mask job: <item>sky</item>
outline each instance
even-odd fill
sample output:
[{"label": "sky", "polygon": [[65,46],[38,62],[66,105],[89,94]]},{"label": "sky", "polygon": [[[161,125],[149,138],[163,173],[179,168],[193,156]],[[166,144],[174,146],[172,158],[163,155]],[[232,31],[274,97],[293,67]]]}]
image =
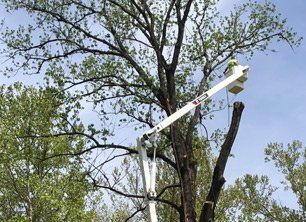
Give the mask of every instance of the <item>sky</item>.
[{"label": "sky", "polygon": [[[272,184],[278,185],[282,178],[280,174],[276,172],[271,163],[265,163],[264,158],[264,150],[269,142],[281,142],[285,144],[289,143],[297,139],[302,141],[306,145],[306,81],[306,44],[305,39],[299,48],[291,49],[288,45],[280,44],[276,46],[277,53],[266,55],[262,53],[257,53],[250,61],[245,64],[250,66],[249,78],[245,84],[245,89],[242,93],[238,94],[235,100],[242,101],[245,105],[238,134],[234,144],[232,152],[236,158],[229,159],[225,174],[228,183],[232,183],[236,178],[247,173],[251,173],[264,174],[269,176]],[[278,11],[288,18],[288,24],[294,28],[300,36],[306,37],[306,1],[302,0],[295,0],[291,1],[272,1],[276,4]],[[212,127],[220,127],[224,126],[228,123],[227,110],[225,110],[216,114]],[[295,207],[294,200],[289,193],[278,191],[276,198],[289,206]],[[233,2],[237,3],[239,1],[227,1],[226,6],[230,7]]]},{"label": "sky", "polygon": [[[306,72],[306,38],[299,48],[295,48],[294,51],[286,44],[278,44],[276,47],[277,52],[267,55],[263,53],[258,53],[249,61],[241,61],[241,64],[250,66],[249,78],[245,84],[245,90],[234,98],[234,101],[241,101],[246,105],[243,113],[239,130],[232,151],[235,157],[230,159],[226,168],[225,177],[227,180],[227,185],[233,183],[235,179],[242,176],[247,173],[254,174],[264,174],[269,176],[273,185],[280,185],[281,175],[273,168],[271,163],[265,163],[264,158],[264,150],[269,142],[281,142],[285,144],[289,143],[296,139],[300,140],[306,144]],[[275,1],[278,11],[288,18],[288,24],[294,28],[300,36],[306,37],[306,0]],[[226,128],[228,125],[228,111],[226,109],[215,114],[214,120],[207,123],[210,130],[221,128]],[[27,83],[33,83],[41,80],[37,77],[33,77],[18,75],[9,80],[0,75],[0,84],[4,83],[8,84],[18,80]],[[277,191],[275,198],[285,204],[291,207],[296,207],[295,201],[291,194],[287,192]],[[234,4],[238,4],[245,1],[222,0],[221,3],[222,10],[230,9]],[[7,18],[8,24],[15,24],[24,20],[24,15],[18,14]],[[213,98],[225,98],[225,89]],[[0,5],[0,19],[4,14],[3,5]],[[128,137],[136,138],[137,135],[131,133],[131,135],[125,134]]]}]

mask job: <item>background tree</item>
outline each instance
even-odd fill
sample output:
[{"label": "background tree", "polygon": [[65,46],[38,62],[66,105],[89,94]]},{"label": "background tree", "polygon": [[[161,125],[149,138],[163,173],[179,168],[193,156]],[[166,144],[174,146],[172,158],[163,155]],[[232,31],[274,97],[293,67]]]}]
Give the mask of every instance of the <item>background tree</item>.
[{"label": "background tree", "polygon": [[83,149],[85,140],[74,137],[63,136],[53,137],[35,138],[26,136],[35,134],[42,135],[54,134],[61,127],[65,127],[59,107],[60,101],[54,97],[55,90],[50,88],[37,90],[31,87],[26,88],[17,83],[13,86],[7,87],[1,87],[0,92],[0,198],[0,221],[24,222],[29,221],[33,222],[44,221],[48,222],[69,221],[88,221],[95,217],[95,212],[90,207],[87,201],[90,197],[92,188],[89,182],[85,178],[85,174],[82,168],[83,160],[78,156],[74,157],[62,156],[55,158],[50,158],[51,156],[73,151],[76,152]]},{"label": "background tree", "polygon": [[229,187],[224,196],[230,198],[231,198],[230,203],[226,208],[228,212],[227,218],[221,221],[278,221],[282,222],[289,221],[305,221],[306,217],[305,186],[306,181],[305,174],[306,173],[305,148],[300,141],[294,141],[286,146],[280,143],[270,143],[265,150],[267,161],[272,161],[279,172],[283,174],[284,178],[282,182],[285,186],[285,190],[290,192],[295,196],[297,208],[292,209],[279,201],[280,200],[275,200],[273,195],[278,188],[271,185],[267,176],[251,175],[246,175],[242,178],[236,181],[235,185]]},{"label": "background tree", "polygon": [[[58,88],[69,93],[73,100],[86,100],[92,103],[99,115],[102,126],[92,126],[87,130],[64,132],[70,135],[81,135],[91,139],[92,147],[83,149],[80,153],[95,149],[104,150],[104,158],[96,159],[89,174],[95,185],[130,198],[142,198],[141,195],[127,194],[114,188],[122,178],[118,177],[118,172],[114,171],[111,179],[104,167],[113,160],[124,156],[138,153],[127,145],[115,144],[112,136],[119,132],[115,128],[123,124],[132,125],[137,124],[135,130],[153,126],[163,118],[172,114],[189,100],[204,92],[210,85],[212,80],[216,77],[215,72],[221,69],[229,57],[238,53],[250,58],[257,51],[265,51],[273,39],[287,42],[290,46],[298,45],[300,40],[276,11],[275,6],[267,1],[262,4],[252,1],[236,7],[226,15],[221,15],[214,0],[131,1],[117,0],[91,1],[70,0],[30,1],[4,0],[9,11],[24,10],[34,19],[28,27],[22,26],[16,30],[7,29],[2,35],[7,47],[6,53],[16,66],[29,72],[44,73],[50,78]],[[180,216],[180,221],[196,221],[196,199],[205,199],[205,197],[197,197],[196,186],[198,170],[193,141],[197,133],[198,124],[206,118],[203,114],[211,112],[213,103],[207,102],[163,132],[171,152],[160,152],[158,157],[175,170],[179,184],[180,204],[176,207],[168,200],[161,202],[175,208]],[[212,219],[217,200],[211,198],[218,196],[224,182],[223,173],[228,155],[238,129],[239,121],[235,121],[225,141],[221,158],[215,168],[212,186],[207,199],[211,205],[203,205],[202,221]],[[240,119],[242,109],[237,110],[236,120]]]}]

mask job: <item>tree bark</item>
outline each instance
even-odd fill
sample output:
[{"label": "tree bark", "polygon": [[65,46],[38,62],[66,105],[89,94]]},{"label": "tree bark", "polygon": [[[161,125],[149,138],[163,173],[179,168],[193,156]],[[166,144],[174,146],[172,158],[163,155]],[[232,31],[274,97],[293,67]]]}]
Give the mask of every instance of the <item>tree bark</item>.
[{"label": "tree bark", "polygon": [[214,169],[213,176],[210,189],[205,202],[203,206],[201,211],[200,222],[213,222],[214,220],[215,210],[217,203],[222,187],[226,180],[223,175],[229,155],[230,155],[231,149],[236,137],[238,130],[243,109],[244,109],[244,104],[241,102],[234,102],[234,108],[230,128],[228,132],[227,136],[222,146],[221,145],[221,150]]},{"label": "tree bark", "polygon": [[180,133],[179,127],[179,123],[175,122],[171,128],[171,135],[173,143],[173,148],[175,155],[180,182],[182,206],[183,213],[181,217],[180,221],[189,222],[196,222],[196,217],[195,207],[196,199],[195,185],[196,177],[196,166],[192,149],[192,147],[185,143],[185,141]]}]

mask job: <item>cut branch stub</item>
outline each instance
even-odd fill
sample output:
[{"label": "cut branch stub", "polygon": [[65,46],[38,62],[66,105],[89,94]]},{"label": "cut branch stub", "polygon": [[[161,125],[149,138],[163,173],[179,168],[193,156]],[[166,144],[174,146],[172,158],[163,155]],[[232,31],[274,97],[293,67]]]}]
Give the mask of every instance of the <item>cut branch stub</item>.
[{"label": "cut branch stub", "polygon": [[243,102],[235,102],[234,107],[233,114],[230,127],[228,133],[224,142],[222,146],[221,145],[221,150],[214,169],[213,176],[210,189],[205,202],[202,208],[200,219],[200,222],[210,222],[214,221],[214,213],[216,206],[222,187],[226,180],[223,175],[226,165],[229,156],[238,131],[241,117],[244,106]]}]

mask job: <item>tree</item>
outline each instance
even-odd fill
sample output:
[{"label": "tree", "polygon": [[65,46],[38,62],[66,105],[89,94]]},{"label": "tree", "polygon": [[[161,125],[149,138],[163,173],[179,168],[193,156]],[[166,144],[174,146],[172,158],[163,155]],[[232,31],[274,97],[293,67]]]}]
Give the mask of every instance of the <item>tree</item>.
[{"label": "tree", "polygon": [[287,147],[280,143],[270,143],[265,150],[267,161],[272,161],[279,172],[283,174],[285,180],[281,182],[285,185],[285,190],[289,190],[295,195],[297,202],[297,209],[291,209],[284,204],[274,199],[274,193],[278,188],[271,185],[267,176],[251,175],[245,175],[243,178],[236,180],[235,185],[230,186],[228,190],[225,192],[225,196],[231,198],[229,205],[225,207],[228,212],[226,219],[219,221],[278,221],[282,222],[289,221],[305,221],[306,217],[305,185],[306,179],[305,177],[306,173],[305,148],[300,141],[293,141],[292,143],[287,145]]},{"label": "tree", "polygon": [[[214,71],[219,71],[233,54],[240,54],[249,58],[257,51],[267,51],[272,40],[285,41],[291,46],[299,45],[300,40],[292,30],[286,27],[286,21],[277,13],[274,5],[267,1],[263,5],[253,0],[236,7],[224,16],[218,10],[217,0],[173,0],[169,1],[121,0],[86,1],[76,0],[25,1],[11,0],[4,0],[8,11],[25,10],[33,20],[29,26],[22,26],[16,30],[7,29],[1,36],[8,49],[4,51],[17,68],[22,68],[29,73],[45,73],[60,90],[68,92],[73,100],[85,100],[92,102],[103,126],[93,126],[86,131],[64,133],[84,136],[91,139],[92,147],[83,149],[82,153],[94,149],[105,150],[105,156],[112,155],[96,163],[89,175],[96,186],[130,198],[143,198],[142,195],[127,194],[114,188],[119,179],[115,171],[115,178],[110,179],[102,168],[114,159],[137,153],[137,151],[127,145],[115,144],[111,137],[119,132],[112,129],[121,125],[137,125],[134,131],[154,126],[160,119],[172,114],[189,100],[204,92],[218,76]],[[206,199],[196,195],[196,185],[198,170],[193,141],[200,123],[205,119],[204,113],[209,113],[215,104],[208,102],[172,125],[163,134],[171,148],[171,152],[166,153],[160,152],[158,157],[175,170],[179,186],[180,204],[176,207],[169,200],[161,202],[175,208],[180,216],[180,221],[195,222],[197,217],[195,211],[197,199]],[[215,168],[211,190],[203,207],[201,221],[212,220],[217,200],[213,197],[218,197],[225,180],[222,174],[240,122],[235,120],[226,140],[220,159]],[[243,105],[237,103],[235,119],[239,121]],[[15,70],[10,68],[5,73]],[[213,189],[217,184],[218,190]]]},{"label": "tree", "polygon": [[0,221],[16,222],[15,221],[21,222],[32,221],[30,222],[46,221],[50,222],[65,221],[88,221],[96,215],[86,202],[92,189],[90,183],[84,179],[85,176],[82,165],[82,160],[78,157],[74,157],[63,156],[56,158],[50,158],[51,156],[67,152],[72,150],[76,151],[83,148],[85,140],[65,136],[38,138],[26,136],[36,133],[46,135],[52,132],[56,132],[58,126],[64,126],[59,108],[59,100],[54,97],[55,90],[51,88],[43,89],[35,89],[31,87],[26,88],[18,83],[13,86],[7,87],[1,87],[0,92],[0,182]]}]

